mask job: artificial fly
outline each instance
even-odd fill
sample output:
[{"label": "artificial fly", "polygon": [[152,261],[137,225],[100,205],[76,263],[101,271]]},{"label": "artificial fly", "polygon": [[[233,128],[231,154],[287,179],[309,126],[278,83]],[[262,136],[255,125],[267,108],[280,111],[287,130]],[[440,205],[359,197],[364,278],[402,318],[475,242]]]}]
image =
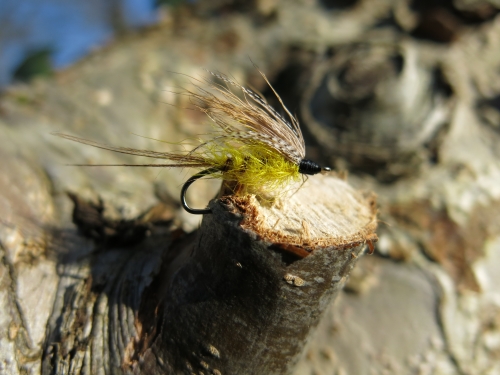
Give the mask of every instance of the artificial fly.
[{"label": "artificial fly", "polygon": [[[301,175],[312,175],[331,171],[328,167],[321,167],[315,162],[305,159],[305,142],[298,121],[289,111],[264,74],[259,71],[277,98],[290,121],[276,111],[258,94],[223,75],[208,71],[211,75],[226,84],[219,84],[207,80],[208,89],[197,86],[197,91],[185,91],[195,108],[207,115],[215,125],[216,129],[211,139],[202,142],[191,151],[184,153],[162,152],[110,146],[82,138],[60,133],[52,133],[63,138],[95,147],[121,153],[166,160],[169,164],[118,164],[122,166],[170,167],[184,168],[185,167],[203,169],[186,181],[181,190],[181,204],[186,211],[193,214],[202,214],[211,213],[211,209],[193,209],[186,203],[186,194],[189,186],[198,179],[206,176],[220,178],[226,183],[231,183],[238,188],[233,189],[233,194],[252,193],[257,194],[276,190],[293,181],[298,181]],[[231,87],[241,91],[242,98],[233,93]]]}]

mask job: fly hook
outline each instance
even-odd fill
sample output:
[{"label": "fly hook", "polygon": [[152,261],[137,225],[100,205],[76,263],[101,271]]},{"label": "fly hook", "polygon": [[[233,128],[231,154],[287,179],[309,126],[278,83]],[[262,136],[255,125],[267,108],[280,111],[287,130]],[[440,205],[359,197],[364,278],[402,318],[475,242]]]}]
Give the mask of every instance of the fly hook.
[{"label": "fly hook", "polygon": [[186,194],[188,189],[192,183],[201,178],[214,173],[219,172],[219,169],[215,168],[208,168],[194,175],[187,180],[182,187],[181,192],[181,203],[183,207],[188,213],[195,214],[211,214],[212,212],[211,208],[197,209],[191,208],[187,203],[186,198]]}]

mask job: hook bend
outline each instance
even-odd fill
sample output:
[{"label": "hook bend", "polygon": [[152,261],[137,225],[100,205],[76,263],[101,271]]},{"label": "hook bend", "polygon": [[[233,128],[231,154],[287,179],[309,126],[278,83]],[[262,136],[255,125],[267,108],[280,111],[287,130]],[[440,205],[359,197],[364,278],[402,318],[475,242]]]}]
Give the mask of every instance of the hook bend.
[{"label": "hook bend", "polygon": [[208,168],[194,175],[187,180],[182,187],[181,192],[181,202],[182,206],[188,213],[201,215],[202,214],[211,214],[213,211],[209,208],[199,209],[191,208],[187,203],[186,198],[186,194],[188,189],[192,183],[201,178],[219,171],[219,169],[215,168]]}]

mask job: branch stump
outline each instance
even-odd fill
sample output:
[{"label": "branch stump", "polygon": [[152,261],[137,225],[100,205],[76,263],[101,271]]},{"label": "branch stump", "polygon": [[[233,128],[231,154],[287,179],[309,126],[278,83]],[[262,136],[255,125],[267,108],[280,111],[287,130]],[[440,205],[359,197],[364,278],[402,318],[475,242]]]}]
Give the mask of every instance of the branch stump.
[{"label": "branch stump", "polygon": [[158,336],[133,367],[142,369],[137,373],[270,374],[289,374],[300,357],[310,332],[316,325],[322,313],[342,287],[356,260],[367,244],[376,241],[376,222],[373,196],[365,197],[354,190],[344,181],[334,177],[312,177],[294,194],[271,205],[261,203],[253,196],[240,197],[228,196],[211,202],[212,215],[205,215],[198,231],[180,252],[184,260],[177,270],[161,273],[170,279],[161,283],[163,290],[155,295],[163,295],[157,318]]}]

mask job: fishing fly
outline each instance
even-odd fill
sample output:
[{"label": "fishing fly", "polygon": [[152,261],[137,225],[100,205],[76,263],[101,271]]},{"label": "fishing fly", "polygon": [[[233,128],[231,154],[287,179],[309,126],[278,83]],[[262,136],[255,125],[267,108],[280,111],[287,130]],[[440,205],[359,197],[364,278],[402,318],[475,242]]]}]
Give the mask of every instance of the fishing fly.
[{"label": "fishing fly", "polygon": [[[202,177],[222,178],[223,182],[233,186],[233,194],[258,194],[275,191],[294,181],[298,181],[301,175],[312,175],[331,171],[329,167],[322,167],[313,161],[305,159],[305,144],[298,120],[289,111],[264,74],[259,71],[283,108],[285,115],[281,115],[261,96],[252,90],[239,84],[225,75],[207,71],[221,83],[215,82],[213,78],[205,80],[206,88],[196,85],[196,90],[186,90],[186,94],[196,109],[205,113],[214,125],[214,131],[209,140],[201,141],[192,151],[182,152],[161,152],[122,147],[117,147],[62,133],[53,134],[72,141],[115,152],[165,160],[168,163],[142,164],[113,164],[113,166],[134,166],[202,169],[186,181],[181,190],[181,204],[186,211],[193,214],[211,214],[211,208],[198,209],[190,207],[186,200],[186,193],[191,184]],[[239,92],[239,97],[234,91]]]}]

